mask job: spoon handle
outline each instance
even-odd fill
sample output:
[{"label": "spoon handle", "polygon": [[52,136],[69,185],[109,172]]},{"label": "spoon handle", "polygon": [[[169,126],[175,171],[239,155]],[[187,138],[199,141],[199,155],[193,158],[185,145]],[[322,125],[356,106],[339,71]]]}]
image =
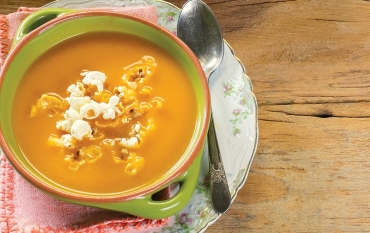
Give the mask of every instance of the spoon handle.
[{"label": "spoon handle", "polygon": [[231,198],[227,180],[223,165],[216,134],[214,125],[213,114],[211,113],[209,129],[207,134],[208,144],[209,157],[210,161],[209,165],[210,173],[210,190],[212,203],[215,210],[220,213],[224,213],[229,207],[231,203]]}]

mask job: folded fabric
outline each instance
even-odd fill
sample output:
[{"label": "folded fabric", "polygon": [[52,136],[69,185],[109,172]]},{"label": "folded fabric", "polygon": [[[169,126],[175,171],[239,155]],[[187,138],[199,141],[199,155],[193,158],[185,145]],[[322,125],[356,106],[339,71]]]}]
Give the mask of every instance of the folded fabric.
[{"label": "folded fabric", "polygon": [[[130,230],[164,226],[167,222],[169,218],[154,220],[141,218],[122,213],[96,208],[76,205],[57,200],[49,196],[38,190],[23,179],[12,167],[7,160],[2,150],[0,149],[0,231],[3,232],[107,232],[120,232]],[[9,52],[11,43],[16,29],[22,20],[30,14],[40,9],[21,7],[17,12],[7,15],[0,15],[0,65],[2,64]],[[157,23],[156,9],[153,5],[148,7],[116,8],[97,8],[93,10],[101,10],[114,11],[137,16],[152,22]],[[160,199],[165,199],[169,197],[169,189],[165,189],[160,194]]]},{"label": "folded fabric", "polygon": [[[7,15],[0,15],[0,65],[2,65],[5,59],[9,52],[13,39],[15,33],[17,29],[19,24],[29,15],[34,12],[41,9],[39,8],[34,8],[20,7],[17,12],[12,13]],[[107,11],[111,11],[125,14],[135,16],[148,21],[155,23],[157,23],[157,17],[156,10],[155,6],[147,6],[143,7],[126,7],[106,8],[80,9],[85,11],[92,10]]]}]

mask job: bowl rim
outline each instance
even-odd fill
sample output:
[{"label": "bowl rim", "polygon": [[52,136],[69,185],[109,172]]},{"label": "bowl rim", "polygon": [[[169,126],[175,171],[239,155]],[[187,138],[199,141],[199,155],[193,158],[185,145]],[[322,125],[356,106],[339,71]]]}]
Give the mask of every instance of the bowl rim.
[{"label": "bowl rim", "polygon": [[180,46],[190,58],[198,71],[201,78],[202,88],[204,95],[205,106],[204,111],[204,122],[201,126],[199,139],[195,144],[190,153],[179,167],[179,169],[174,170],[167,178],[155,183],[151,185],[145,185],[144,187],[127,194],[115,193],[111,195],[100,194],[85,194],[77,192],[70,192],[64,191],[58,188],[45,183],[40,180],[31,172],[24,168],[20,162],[16,159],[6,142],[1,126],[0,129],[0,145],[3,150],[6,157],[11,164],[28,182],[53,196],[80,202],[97,203],[109,203],[126,201],[154,193],[164,187],[177,177],[183,174],[202,150],[208,130],[211,109],[210,98],[210,92],[208,87],[208,83],[200,63],[197,57],[187,45],[180,39],[166,29],[152,22],[130,15],[121,13],[97,10],[92,10],[86,11],[82,10],[60,16],[47,22],[30,32],[20,40],[10,52],[1,68],[0,77],[0,90],[1,90],[5,74],[13,60],[21,49],[35,37],[44,30],[64,22],[84,17],[108,16],[122,18],[138,22],[146,25],[164,34]]}]

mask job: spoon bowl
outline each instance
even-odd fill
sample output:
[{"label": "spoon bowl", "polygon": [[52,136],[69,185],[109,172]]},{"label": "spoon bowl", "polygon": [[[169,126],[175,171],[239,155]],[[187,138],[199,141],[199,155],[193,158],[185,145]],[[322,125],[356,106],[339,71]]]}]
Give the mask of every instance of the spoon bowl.
[{"label": "spoon bowl", "polygon": [[222,60],[224,52],[223,39],[220,28],[214,15],[210,8],[203,1],[197,0],[189,0],[183,7],[179,17],[178,25],[177,36],[183,40],[198,58],[207,78],[209,78],[212,72],[218,67]]}]

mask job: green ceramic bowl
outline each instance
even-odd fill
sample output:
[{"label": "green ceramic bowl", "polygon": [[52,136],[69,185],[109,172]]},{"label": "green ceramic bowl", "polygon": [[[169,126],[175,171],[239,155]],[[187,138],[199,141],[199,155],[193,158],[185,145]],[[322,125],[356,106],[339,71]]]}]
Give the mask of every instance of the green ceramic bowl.
[{"label": "green ceramic bowl", "polygon": [[[194,191],[200,169],[202,153],[209,122],[210,110],[210,97],[206,79],[199,62],[196,57],[186,45],[176,37],[166,30],[152,23],[130,16],[114,13],[92,11],[86,12],[79,12],[63,9],[44,9],[33,14],[24,20],[17,32],[12,49],[2,69],[0,78],[0,144],[11,164],[23,177],[36,187],[54,197],[72,203],[103,208],[127,213],[147,218],[164,218],[175,214],[187,205]],[[167,50],[185,67],[194,88],[197,101],[197,122],[192,139],[185,153],[175,166],[162,177],[150,184],[137,190],[115,194],[86,194],[71,190],[53,183],[41,175],[27,160],[22,153],[12,130],[12,103],[18,86],[27,68],[41,55],[57,43],[65,39],[79,34],[100,31],[124,32],[148,39]],[[175,195],[167,200],[161,201],[153,200],[152,195],[167,186],[175,182],[180,183],[180,189]]]}]

